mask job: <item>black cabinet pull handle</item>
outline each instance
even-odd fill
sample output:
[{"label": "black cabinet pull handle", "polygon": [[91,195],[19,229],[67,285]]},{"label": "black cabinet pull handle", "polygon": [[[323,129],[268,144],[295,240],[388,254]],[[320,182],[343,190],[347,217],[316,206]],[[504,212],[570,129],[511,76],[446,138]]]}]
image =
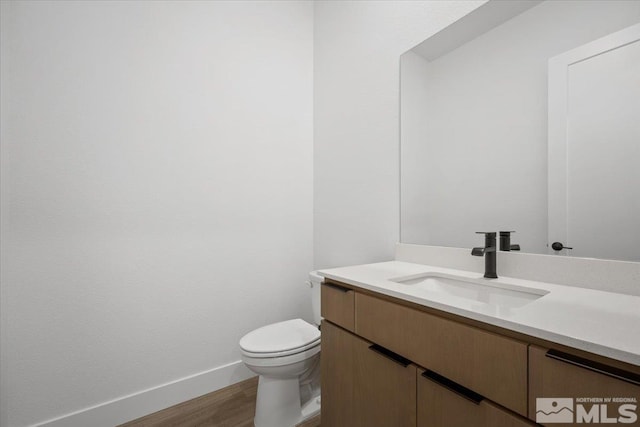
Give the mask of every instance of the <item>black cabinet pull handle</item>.
[{"label": "black cabinet pull handle", "polygon": [[477,405],[481,403],[484,398],[483,396],[453,381],[430,370],[426,370],[426,371],[422,373],[422,376],[451,391],[468,400]]},{"label": "black cabinet pull handle", "polygon": [[385,357],[402,366],[406,368],[411,362],[411,361],[383,347],[375,344],[369,346],[369,349]]},{"label": "black cabinet pull handle", "polygon": [[640,375],[635,373],[586,359],[559,351],[555,350],[548,350],[545,356],[553,359],[579,367],[614,378],[636,385],[640,385]]},{"label": "black cabinet pull handle", "polygon": [[352,289],[344,287],[331,283],[323,283],[322,285],[330,288],[335,289],[342,292],[347,292],[352,291]]}]

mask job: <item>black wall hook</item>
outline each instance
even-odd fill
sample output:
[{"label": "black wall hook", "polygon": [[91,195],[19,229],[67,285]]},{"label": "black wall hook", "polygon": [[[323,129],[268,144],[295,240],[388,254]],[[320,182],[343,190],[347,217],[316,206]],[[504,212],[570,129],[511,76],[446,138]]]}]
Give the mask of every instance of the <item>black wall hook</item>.
[{"label": "black wall hook", "polygon": [[554,251],[560,251],[564,249],[568,249],[570,250],[574,248],[570,247],[567,247],[562,244],[564,243],[558,242],[553,242],[551,246]]}]

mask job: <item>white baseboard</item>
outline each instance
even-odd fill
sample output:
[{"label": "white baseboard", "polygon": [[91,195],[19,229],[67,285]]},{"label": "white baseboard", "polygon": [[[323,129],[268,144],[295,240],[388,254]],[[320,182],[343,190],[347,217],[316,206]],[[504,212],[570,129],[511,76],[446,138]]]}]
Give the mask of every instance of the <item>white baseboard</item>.
[{"label": "white baseboard", "polygon": [[174,405],[217,390],[249,378],[256,375],[246,367],[242,361],[237,361],[219,367],[113,400],[34,425],[33,427],[112,427],[158,411]]}]

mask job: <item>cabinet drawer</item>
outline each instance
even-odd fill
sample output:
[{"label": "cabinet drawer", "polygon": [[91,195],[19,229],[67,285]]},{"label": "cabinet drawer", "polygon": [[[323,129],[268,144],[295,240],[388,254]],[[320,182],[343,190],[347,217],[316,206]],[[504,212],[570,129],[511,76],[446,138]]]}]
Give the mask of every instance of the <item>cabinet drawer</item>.
[{"label": "cabinet drawer", "polygon": [[488,401],[481,396],[469,391],[445,378],[441,378],[432,372],[424,371],[419,371],[417,381],[417,427],[527,427],[535,425],[529,421],[505,410]]},{"label": "cabinet drawer", "polygon": [[354,298],[355,292],[349,288],[343,287],[329,283],[323,283],[321,287],[321,313],[322,317],[350,331],[354,331]]},{"label": "cabinet drawer", "polygon": [[424,367],[448,378],[523,416],[527,416],[527,344],[407,307],[358,293],[356,297],[356,307],[355,326],[356,333],[401,355]]},{"label": "cabinet drawer", "polygon": [[[536,408],[536,398],[574,398],[574,416],[578,415],[578,404],[587,411],[591,410],[593,403],[587,402],[579,402],[578,398],[634,398],[640,403],[640,376],[638,372],[627,372],[595,362],[547,349],[534,346],[530,346],[529,351],[529,418],[535,421],[537,409],[545,411],[544,407]],[[608,418],[619,418],[618,408],[622,403],[605,403]],[[631,403],[636,406],[635,415],[640,416],[637,403]],[[640,421],[630,424],[627,418],[627,425],[640,425]],[[564,424],[553,423],[552,425],[575,425],[570,423]],[[596,408],[599,416],[603,415],[601,410]]]},{"label": "cabinet drawer", "polygon": [[356,415],[354,422],[350,427],[416,427],[416,366],[390,353],[385,349],[358,338],[354,345],[354,403],[353,410]]},{"label": "cabinet drawer", "polygon": [[322,396],[321,416],[323,425],[334,427],[416,427],[416,367],[399,357],[340,328],[325,320],[322,324],[322,350],[321,354]]}]

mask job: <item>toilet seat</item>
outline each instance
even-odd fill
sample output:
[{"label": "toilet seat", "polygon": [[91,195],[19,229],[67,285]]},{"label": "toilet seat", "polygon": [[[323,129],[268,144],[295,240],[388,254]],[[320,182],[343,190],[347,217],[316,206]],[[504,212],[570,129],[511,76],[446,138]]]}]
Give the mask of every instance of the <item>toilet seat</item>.
[{"label": "toilet seat", "polygon": [[243,355],[252,359],[271,358],[276,358],[294,355],[307,352],[312,353],[307,356],[311,356],[319,351],[320,339],[320,331],[314,326],[301,319],[294,319],[276,323],[259,328],[245,335],[240,341],[240,348]]},{"label": "toilet seat", "polygon": [[310,344],[296,349],[279,352],[273,352],[269,353],[263,352],[264,353],[252,352],[241,349],[241,353],[245,356],[255,358],[272,358],[288,356],[298,354],[310,350],[314,349],[316,347],[320,346],[320,339]]},{"label": "toilet seat", "polygon": [[245,364],[255,367],[283,367],[308,360],[321,351],[322,350],[319,341],[315,346],[297,353],[283,356],[279,356],[265,357],[260,354],[256,357],[250,353],[242,351],[242,359]]}]

